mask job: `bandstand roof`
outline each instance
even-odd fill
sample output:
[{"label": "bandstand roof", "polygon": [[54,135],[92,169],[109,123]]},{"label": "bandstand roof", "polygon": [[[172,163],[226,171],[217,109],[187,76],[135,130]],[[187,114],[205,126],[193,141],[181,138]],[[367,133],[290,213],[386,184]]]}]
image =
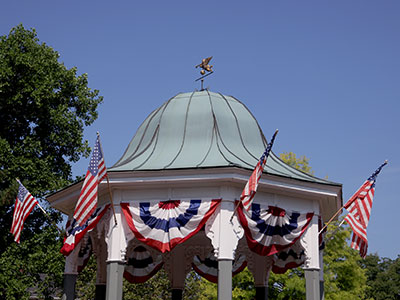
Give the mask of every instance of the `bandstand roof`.
[{"label": "bandstand roof", "polygon": [[[108,169],[108,171],[132,171],[228,167],[236,167],[253,170],[266,147],[267,141],[257,121],[244,104],[234,97],[205,90],[186,93],[180,93],[168,100],[150,114],[140,126],[123,155],[115,165]],[[334,185],[338,184],[306,174],[289,166],[279,159],[275,154],[271,153],[268,159],[265,170],[266,173],[304,181]]]}]

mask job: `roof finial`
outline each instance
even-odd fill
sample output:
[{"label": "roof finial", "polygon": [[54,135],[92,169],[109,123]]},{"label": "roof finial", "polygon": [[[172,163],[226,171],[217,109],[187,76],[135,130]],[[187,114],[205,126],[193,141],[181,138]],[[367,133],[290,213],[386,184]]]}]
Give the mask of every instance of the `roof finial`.
[{"label": "roof finial", "polygon": [[[213,72],[212,68],[213,66],[212,64],[210,67],[209,62],[211,61],[212,57],[213,56],[209,57],[204,59],[203,58],[201,63],[195,66],[195,68],[201,67],[200,74],[203,75],[199,78],[194,81],[202,80],[201,81],[201,90],[204,90],[203,86],[204,78],[212,74]],[[206,71],[208,72],[206,75]]]}]

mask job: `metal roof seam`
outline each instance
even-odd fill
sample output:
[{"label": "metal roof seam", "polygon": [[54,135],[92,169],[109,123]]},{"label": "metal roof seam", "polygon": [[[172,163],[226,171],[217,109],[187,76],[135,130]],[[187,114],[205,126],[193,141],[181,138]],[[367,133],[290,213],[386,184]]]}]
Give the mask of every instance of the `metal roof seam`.
[{"label": "metal roof seam", "polygon": [[[158,132],[161,118],[165,109],[168,104],[180,94],[182,94],[183,93],[179,93],[177,94],[166,101],[149,115],[139,128],[148,120],[144,131],[136,148],[132,153],[131,155],[126,158],[122,161],[121,162],[122,158],[111,168],[117,167],[121,165],[125,162],[129,162],[133,160],[137,157],[139,156],[147,150],[153,140],[156,133]],[[144,150],[141,151],[140,154],[136,154],[136,153],[140,147],[147,132],[149,125],[153,119],[158,113],[160,111],[161,111],[157,126],[154,132],[151,140]],[[130,146],[129,144],[125,152],[122,157],[124,157]],[[139,131],[137,131],[132,139],[133,142],[135,138],[138,132]]]},{"label": "metal roof seam", "polygon": [[222,156],[230,165],[234,165],[234,163],[227,158],[222,152],[219,145],[218,140],[218,135],[219,137],[218,130],[218,126],[216,118],[213,107],[211,99],[211,96],[208,90],[207,90],[209,101],[213,118],[213,130],[215,130],[216,136],[216,143],[218,150]]},{"label": "metal roof seam", "polygon": [[266,139],[260,126],[257,120],[250,110],[239,100],[233,96],[229,96],[231,97],[239,103],[248,111],[251,116],[255,121],[259,130],[261,136],[264,144],[264,148],[266,148],[268,143],[267,139]]},{"label": "metal roof seam", "polygon": [[237,117],[228,101],[225,96],[220,93],[218,93],[225,101],[235,119],[235,121],[237,126],[238,132],[240,139],[241,142],[243,147],[249,155],[255,159],[256,160],[258,160],[258,158],[253,155],[247,148],[243,140],[242,134],[240,129],[240,125],[238,121]]},{"label": "metal roof seam", "polygon": [[[153,134],[152,138],[146,147],[139,153],[133,157],[132,158],[130,161],[132,161],[138,157],[139,157],[144,153],[150,148],[151,144],[154,144],[152,151],[151,152],[147,158],[140,164],[136,167],[133,167],[133,170],[137,169],[144,165],[150,158],[154,152],[155,149],[157,144],[157,138],[159,135],[159,125],[157,125],[157,127]],[[153,142],[154,140],[154,143]]]},{"label": "metal roof seam", "polygon": [[[220,132],[217,120],[215,116],[215,114],[213,110],[213,114],[215,121],[216,125],[217,137],[218,135],[220,142],[221,140],[222,145],[227,151],[229,153],[243,163],[247,165],[251,166],[251,165],[232,152],[225,144],[220,133]],[[231,163],[233,163],[235,166],[236,164],[228,160],[224,154],[225,159]],[[211,96],[210,98],[209,96],[211,105],[212,106],[211,100]],[[219,148],[219,149],[222,155],[222,153],[221,148]]]},{"label": "metal roof seam", "polygon": [[[157,145],[159,134],[160,124],[166,109],[172,101],[172,100],[176,99],[176,98],[179,94],[175,95],[177,96],[171,98],[162,105],[162,109],[160,113],[160,118],[159,116],[156,133],[155,135],[154,133],[151,141],[148,145],[150,148],[150,145],[154,138],[155,137],[154,147],[148,157],[140,164],[135,168],[133,169],[137,169],[141,167],[149,161],[155,150]],[[135,158],[139,156],[141,155],[136,155]],[[141,154],[145,152],[143,150]]]},{"label": "metal roof seam", "polygon": [[164,169],[167,168],[172,165],[180,154],[184,146],[186,134],[187,125],[188,115],[189,108],[192,100],[193,94],[194,96],[195,91],[193,91],[189,98],[188,104],[186,110],[185,120],[184,129],[182,140],[180,148],[175,156],[170,163],[164,166]]},{"label": "metal roof seam", "polygon": [[[116,162],[112,168],[117,167],[127,162],[131,161],[136,157],[137,157],[136,153],[140,147],[147,132],[149,125],[157,113],[161,110],[162,106],[152,112],[148,118],[147,117],[139,127],[127,148],[119,161]],[[130,147],[131,144],[135,139],[140,129],[147,120],[147,123],[141,137],[135,150],[127,157],[122,161],[122,159],[128,151]],[[143,152],[144,151],[140,152],[143,153]],[[154,137],[154,132],[153,135]]]},{"label": "metal roof seam", "polygon": [[200,167],[204,162],[208,156],[211,150],[213,144],[214,138],[215,137],[216,139],[215,127],[215,123],[214,123],[212,131],[211,142],[210,140],[210,145],[205,155],[202,160],[201,160],[199,164],[196,165],[196,167]]}]

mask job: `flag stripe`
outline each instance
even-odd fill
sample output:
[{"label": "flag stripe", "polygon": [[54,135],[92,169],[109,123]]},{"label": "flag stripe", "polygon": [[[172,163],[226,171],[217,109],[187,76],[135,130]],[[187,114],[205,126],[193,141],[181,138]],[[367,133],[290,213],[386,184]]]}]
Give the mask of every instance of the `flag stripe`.
[{"label": "flag stripe", "polygon": [[13,216],[13,220],[10,232],[14,235],[14,239],[18,244],[20,241],[20,236],[26,219],[29,215],[33,209],[38,203],[38,202],[28,191],[18,180],[19,186],[18,193],[16,199],[14,211]]},{"label": "flag stripe", "polygon": [[83,186],[86,188],[82,188],[76,209],[75,210],[74,217],[79,223],[84,222],[84,217],[87,216],[86,209],[89,203],[90,204],[97,196],[97,185],[96,178],[92,176],[90,172],[88,171],[85,181]]},{"label": "flag stripe", "polygon": [[267,146],[265,151],[261,157],[252,173],[247,182],[245,187],[242,192],[240,199],[244,209],[248,211],[249,210],[257,190],[259,181],[263,172],[265,166],[270,152],[272,148],[276,135],[278,131],[276,131]]},{"label": "flag stripe", "polygon": [[98,191],[98,184],[107,176],[107,172],[101,147],[100,138],[98,134],[90,159],[89,165],[73,215],[73,219],[71,223],[72,229],[68,232],[67,237],[61,250],[60,251],[65,255],[69,255],[73,250],[75,246],[84,235],[88,231],[95,226],[101,217],[105,212],[103,211],[104,207],[99,211],[97,207]]},{"label": "flag stripe", "polygon": [[388,162],[385,162],[369,177],[357,191],[348,201],[344,206],[349,212],[345,218],[345,221],[349,224],[353,231],[353,234],[351,243],[351,247],[359,251],[361,257],[365,257],[367,253],[368,246],[367,233],[367,227],[369,222],[372,206],[375,189],[375,184],[377,176],[383,167]]},{"label": "flag stripe", "polygon": [[[15,228],[20,231],[22,230],[23,224],[27,217],[33,209],[34,207],[37,203],[36,201],[31,201],[27,203],[27,205],[21,209],[21,213],[19,218],[17,219]],[[21,226],[21,230],[17,229]]]},{"label": "flag stripe", "polygon": [[97,136],[96,142],[92,153],[88,169],[86,175],[77,204],[76,205],[73,217],[80,226],[81,226],[90,218],[91,214],[95,211],[97,207],[98,189],[98,185],[107,175],[104,159],[101,147],[100,140],[99,136]]}]

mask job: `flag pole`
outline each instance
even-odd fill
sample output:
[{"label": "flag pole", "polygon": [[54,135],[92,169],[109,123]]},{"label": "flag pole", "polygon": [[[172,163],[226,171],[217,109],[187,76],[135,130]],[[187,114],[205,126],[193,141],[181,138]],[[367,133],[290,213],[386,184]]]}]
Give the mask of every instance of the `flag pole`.
[{"label": "flag pole", "polygon": [[[108,188],[109,193],[110,197],[110,200],[112,208],[114,219],[115,225],[117,225],[117,220],[115,212],[114,204],[111,190],[109,181],[108,172],[106,172],[106,176]],[[99,140],[99,144],[101,148],[101,152],[102,152],[104,156],[104,154],[100,140],[100,138]],[[98,139],[99,137],[99,131],[97,131],[97,133]]]},{"label": "flag pole", "polygon": [[55,220],[52,220],[50,216],[42,207],[39,203],[39,201],[37,204],[38,206],[44,214],[49,220],[53,226],[55,226],[60,234],[62,233],[61,229],[58,227],[54,221]]},{"label": "flag pole", "polygon": [[[239,200],[235,207],[234,211],[230,219],[231,224],[233,219],[233,218],[235,215],[240,204],[240,200]],[[237,201],[237,199],[234,200]]]},{"label": "flag pole", "polygon": [[321,234],[333,220],[337,215],[341,212],[345,205],[343,205],[330,219],[326,224],[325,222],[325,224],[319,232],[318,234]]},{"label": "flag pole", "polygon": [[[36,204],[44,214],[46,217],[51,223],[55,228],[56,226],[56,228],[61,235],[62,233],[62,231],[51,218],[49,214],[43,209],[38,200],[36,200],[37,204]],[[22,184],[18,178],[16,178],[17,181],[21,186]]]},{"label": "flag pole", "polygon": [[[320,235],[323,231],[333,220],[342,210],[346,205],[348,203],[346,202],[347,203],[343,205],[331,218],[323,227],[319,232]],[[377,171],[375,171],[376,173],[379,169],[380,172],[380,168],[381,168],[387,164],[388,162],[388,160],[385,160],[383,164],[381,166]],[[339,227],[343,224],[344,220],[340,223]],[[351,199],[355,196],[353,195],[350,199]]]},{"label": "flag pole", "polygon": [[113,199],[111,190],[109,180],[108,173],[106,176],[108,188],[109,193],[111,202],[111,204],[113,212],[115,225],[117,225],[117,221],[115,211]]}]

